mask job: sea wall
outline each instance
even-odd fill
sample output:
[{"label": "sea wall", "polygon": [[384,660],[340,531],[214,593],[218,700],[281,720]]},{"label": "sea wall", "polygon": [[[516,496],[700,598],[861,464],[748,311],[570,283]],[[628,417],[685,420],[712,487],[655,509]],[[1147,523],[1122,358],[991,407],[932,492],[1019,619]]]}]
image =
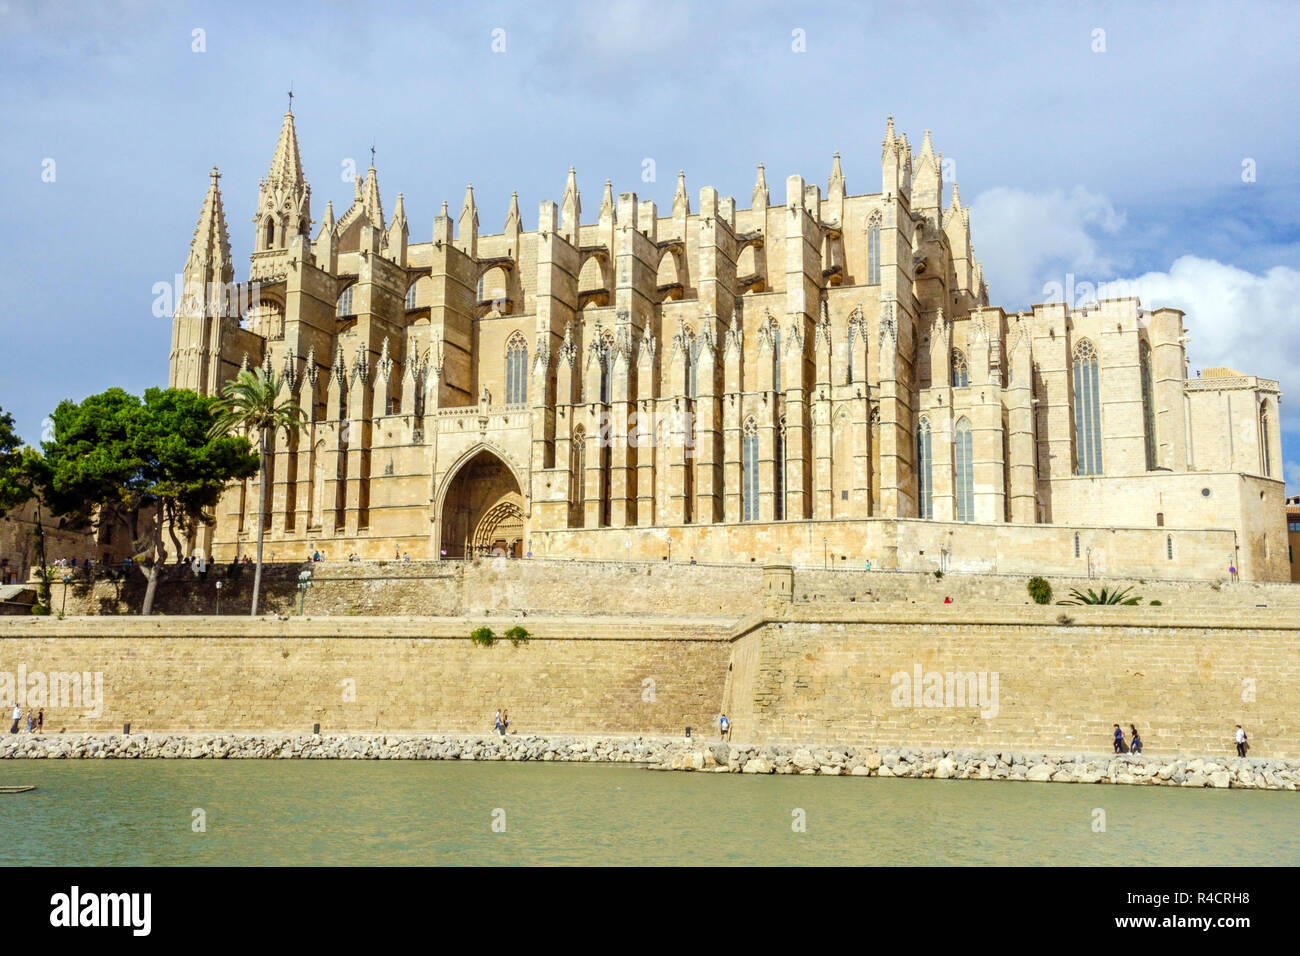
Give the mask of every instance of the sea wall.
[{"label": "sea wall", "polygon": [[[468,636],[484,619],[169,618],[7,619],[0,626],[0,703],[10,707],[16,694],[24,711],[45,706],[46,731],[95,732],[118,730],[129,721],[134,731],[303,731],[318,723],[328,731],[490,731],[497,708],[507,709],[515,732],[681,733],[687,725],[705,727],[717,714],[730,652],[728,625],[687,618],[610,622],[597,619],[520,619],[532,636],[516,647],[504,639],[489,647],[474,645]],[[490,623],[499,636],[511,625],[497,619]]]},{"label": "sea wall", "polygon": [[734,647],[724,705],[733,722],[735,739],[766,743],[835,744],[863,741],[879,746],[1068,751],[1092,751],[1110,746],[1113,724],[1137,726],[1147,752],[1232,754],[1235,725],[1245,726],[1255,755],[1300,758],[1300,613],[1267,609],[1238,609],[1232,612],[1142,607],[930,607],[922,611],[868,606],[776,604],[742,627]]}]

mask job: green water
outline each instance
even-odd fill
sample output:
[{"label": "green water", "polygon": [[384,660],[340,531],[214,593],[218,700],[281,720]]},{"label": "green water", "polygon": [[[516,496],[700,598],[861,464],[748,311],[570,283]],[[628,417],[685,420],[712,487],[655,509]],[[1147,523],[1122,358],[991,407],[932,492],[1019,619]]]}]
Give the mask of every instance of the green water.
[{"label": "green water", "polygon": [[[0,784],[37,784],[37,791],[0,797],[0,864],[201,864],[208,865],[369,864],[1031,864],[1295,865],[1300,862],[1300,793],[963,781],[664,773],[617,765],[365,761],[6,761],[0,762]],[[206,811],[206,833],[192,832],[193,809]],[[1106,833],[1093,832],[1095,807],[1106,811]],[[793,832],[794,810],[803,810],[807,832]],[[505,832],[492,832],[495,810],[504,811]]]}]

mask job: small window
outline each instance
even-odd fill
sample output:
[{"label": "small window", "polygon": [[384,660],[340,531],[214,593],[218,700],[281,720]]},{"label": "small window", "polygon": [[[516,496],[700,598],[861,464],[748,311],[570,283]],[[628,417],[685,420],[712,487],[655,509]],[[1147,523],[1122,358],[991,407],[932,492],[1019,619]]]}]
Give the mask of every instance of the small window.
[{"label": "small window", "polygon": [[351,317],[355,314],[353,308],[353,287],[349,286],[340,295],[337,301],[337,308],[336,313],[339,318]]},{"label": "small window", "polygon": [[849,499],[849,492],[846,490],[841,490],[841,500],[846,501]]},{"label": "small window", "polygon": [[1074,536],[1074,557],[1076,558],[1080,557],[1080,536],[1076,533]]},{"label": "small window", "polygon": [[1157,527],[1164,527],[1164,517],[1163,513],[1157,513],[1156,517],[1156,521]]},{"label": "small window", "polygon": [[1166,541],[1167,560],[1173,560],[1173,551],[1172,536],[1167,534]]}]

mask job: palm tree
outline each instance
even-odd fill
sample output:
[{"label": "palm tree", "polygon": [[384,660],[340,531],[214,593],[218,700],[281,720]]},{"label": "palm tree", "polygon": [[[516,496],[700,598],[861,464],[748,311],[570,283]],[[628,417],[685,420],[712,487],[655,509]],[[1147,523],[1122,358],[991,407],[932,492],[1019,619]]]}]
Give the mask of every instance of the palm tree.
[{"label": "palm tree", "polygon": [[259,607],[260,584],[262,573],[269,456],[274,435],[282,429],[291,437],[299,433],[306,415],[291,397],[279,398],[284,383],[281,377],[259,369],[243,369],[222,388],[222,398],[215,404],[216,418],[210,432],[215,436],[244,430],[250,438],[255,438],[259,451],[259,481],[256,566],[250,615],[257,616]]}]

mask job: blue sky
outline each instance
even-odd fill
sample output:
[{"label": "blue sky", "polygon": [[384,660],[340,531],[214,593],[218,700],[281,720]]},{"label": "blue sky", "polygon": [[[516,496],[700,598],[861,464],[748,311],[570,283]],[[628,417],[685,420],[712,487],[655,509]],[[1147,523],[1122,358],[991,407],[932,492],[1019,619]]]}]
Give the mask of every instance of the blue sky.
[{"label": "blue sky", "polygon": [[[329,198],[340,213],[353,193],[341,174],[348,159],[364,168],[374,143],[385,210],[403,191],[413,241],[426,241],[443,198],[455,213],[472,179],[485,232],[500,229],[512,189],[518,190],[526,227],[534,228],[538,201],[559,198],[571,163],[592,216],[605,180],[667,206],[681,168],[692,196],[709,184],[747,206],[758,161],[765,163],[774,201],[783,201],[785,176],[796,172],[824,185],[833,152],[839,149],[850,193],[877,192],[884,117],[891,112],[918,149],[924,128],[954,167],[994,303],[1013,310],[1041,300],[1047,282],[1138,280],[1147,306],[1174,305],[1188,312],[1192,369],[1222,364],[1281,380],[1287,484],[1300,485],[1300,406],[1289,394],[1300,353],[1300,129],[1295,122],[1300,6],[1293,4],[955,4],[713,3],[625,0],[596,3],[31,4],[0,0],[0,280],[7,291],[0,399],[30,441],[55,403],[118,385],[134,390],[165,382],[171,321],[152,316],[153,287],[182,268],[212,164],[219,165],[236,261],[246,268],[258,182],[268,168],[291,82],[304,163],[318,219]],[[655,161],[657,180],[641,181],[646,158]],[[41,179],[53,159],[54,182]]]}]

